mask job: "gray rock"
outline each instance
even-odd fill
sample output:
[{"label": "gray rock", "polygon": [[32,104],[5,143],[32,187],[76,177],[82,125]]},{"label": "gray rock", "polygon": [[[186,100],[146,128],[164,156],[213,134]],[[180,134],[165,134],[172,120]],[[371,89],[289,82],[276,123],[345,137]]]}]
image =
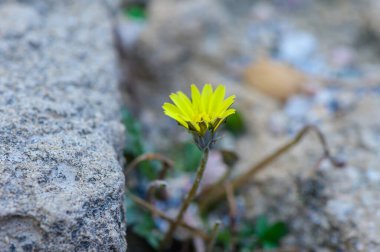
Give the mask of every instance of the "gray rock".
[{"label": "gray rock", "polygon": [[0,0],[0,212],[0,251],[126,251],[123,199],[124,179],[119,161],[123,143],[123,127],[119,122],[120,96],[119,98],[116,59],[113,51],[112,26],[109,4],[102,0],[52,1],[32,0],[24,3]]}]

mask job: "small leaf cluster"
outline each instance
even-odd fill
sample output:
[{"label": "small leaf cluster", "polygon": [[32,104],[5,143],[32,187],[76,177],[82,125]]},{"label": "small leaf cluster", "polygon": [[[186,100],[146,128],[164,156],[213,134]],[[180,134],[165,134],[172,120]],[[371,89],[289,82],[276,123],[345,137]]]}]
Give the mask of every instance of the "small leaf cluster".
[{"label": "small leaf cluster", "polygon": [[[125,136],[124,155],[126,158],[128,163],[137,157],[147,152],[148,152],[148,147],[144,144],[144,140],[142,131],[140,123],[134,117],[125,107],[122,111],[122,123],[124,124],[126,137]],[[157,162],[147,162],[145,161],[139,164],[138,170],[141,176],[148,179],[152,179],[156,177],[156,173],[158,169],[158,165]]]},{"label": "small leaf cluster", "polygon": [[[236,245],[241,252],[249,252],[255,249],[263,249],[268,250],[279,247],[281,239],[282,239],[286,236],[288,232],[286,224],[284,222],[278,221],[273,223],[269,223],[268,219],[265,215],[261,215],[253,222],[245,221],[238,226],[238,231],[236,235]],[[218,242],[223,246],[225,250],[230,249],[232,242],[233,236],[230,229],[223,229],[218,236]]]},{"label": "small leaf cluster", "polygon": [[147,19],[147,15],[145,7],[141,5],[134,4],[126,7],[125,7],[123,11],[125,16],[130,19],[136,21],[144,21]]}]

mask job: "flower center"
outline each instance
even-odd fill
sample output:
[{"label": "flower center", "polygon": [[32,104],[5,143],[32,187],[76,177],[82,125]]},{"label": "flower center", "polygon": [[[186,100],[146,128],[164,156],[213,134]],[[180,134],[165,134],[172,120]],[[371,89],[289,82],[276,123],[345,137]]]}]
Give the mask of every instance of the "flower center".
[{"label": "flower center", "polygon": [[193,121],[194,120],[196,122],[204,122],[208,123],[211,122],[211,118],[209,114],[203,112],[203,113],[198,114],[194,115]]}]

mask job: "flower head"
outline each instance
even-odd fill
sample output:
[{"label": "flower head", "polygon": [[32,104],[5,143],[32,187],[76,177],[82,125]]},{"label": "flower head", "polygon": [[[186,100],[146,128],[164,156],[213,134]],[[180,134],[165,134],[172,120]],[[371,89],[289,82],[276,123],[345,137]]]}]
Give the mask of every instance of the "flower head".
[{"label": "flower head", "polygon": [[205,84],[201,93],[199,90],[193,83],[191,86],[191,100],[182,92],[172,93],[170,97],[174,104],[166,103],[163,106],[164,113],[175,120],[181,125],[199,137],[209,134],[213,135],[213,134],[228,116],[235,113],[235,110],[229,107],[234,103],[235,96],[230,96],[225,99],[225,86],[220,85],[213,91],[211,84]]}]

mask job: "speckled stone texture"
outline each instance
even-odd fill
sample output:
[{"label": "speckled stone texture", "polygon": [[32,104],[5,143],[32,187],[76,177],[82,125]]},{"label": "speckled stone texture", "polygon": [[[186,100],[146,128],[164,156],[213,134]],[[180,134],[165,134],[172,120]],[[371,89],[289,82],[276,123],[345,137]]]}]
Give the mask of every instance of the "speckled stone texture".
[{"label": "speckled stone texture", "polygon": [[123,141],[123,128],[119,121],[120,98],[118,92],[117,67],[113,47],[111,5],[100,0],[45,1],[41,0],[21,1],[0,1],[0,187],[0,251],[126,251],[124,215],[122,204],[124,181],[119,159]]}]

